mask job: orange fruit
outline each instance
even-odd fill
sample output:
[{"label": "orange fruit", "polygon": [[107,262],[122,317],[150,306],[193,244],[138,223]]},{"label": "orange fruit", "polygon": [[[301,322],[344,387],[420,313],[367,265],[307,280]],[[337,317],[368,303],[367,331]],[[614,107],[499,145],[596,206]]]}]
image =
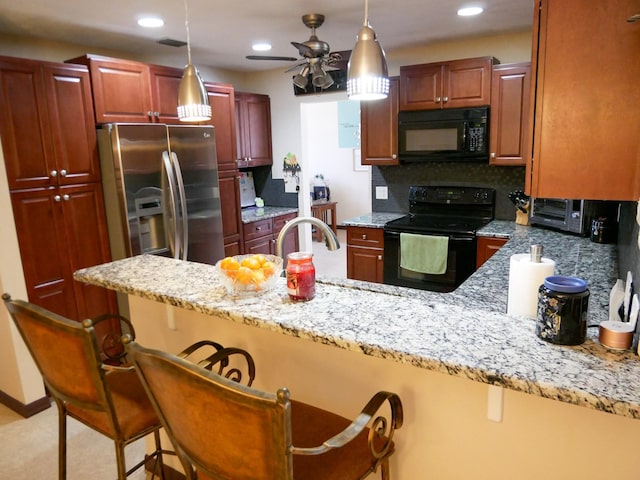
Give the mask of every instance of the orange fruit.
[{"label": "orange fruit", "polygon": [[270,261],[266,261],[262,264],[261,269],[264,274],[266,278],[268,278],[275,274],[276,267],[275,263],[274,263]]},{"label": "orange fruit", "polygon": [[267,261],[266,257],[262,254],[256,254],[252,256],[258,261],[261,266]]},{"label": "orange fruit", "polygon": [[236,270],[238,269],[240,265],[238,261],[233,257],[226,257],[221,261],[220,266],[220,268],[224,270]]},{"label": "orange fruit", "polygon": [[266,280],[265,275],[261,269],[257,269],[257,270],[252,271],[253,278],[252,279],[252,283],[257,286],[260,287],[265,281]]},{"label": "orange fruit", "polygon": [[253,270],[257,270],[260,269],[261,265],[260,261],[254,256],[253,256],[245,258],[241,262],[241,266],[249,268]]},{"label": "orange fruit", "polygon": [[242,285],[248,285],[252,283],[254,278],[254,271],[248,267],[242,266],[238,270],[236,276],[236,281]]}]

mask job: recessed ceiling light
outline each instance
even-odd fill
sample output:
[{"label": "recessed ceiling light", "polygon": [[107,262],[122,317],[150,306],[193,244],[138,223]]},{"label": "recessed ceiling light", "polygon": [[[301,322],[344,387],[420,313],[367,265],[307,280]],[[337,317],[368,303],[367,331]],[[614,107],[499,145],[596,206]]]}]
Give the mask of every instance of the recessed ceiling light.
[{"label": "recessed ceiling light", "polygon": [[252,45],[252,49],[255,51],[266,51],[271,50],[272,46],[268,43],[260,42],[262,43],[256,43]]},{"label": "recessed ceiling light", "polygon": [[155,28],[162,27],[164,24],[164,20],[158,17],[143,17],[145,18],[140,18],[137,23],[141,26],[143,27],[150,28]]},{"label": "recessed ceiling light", "polygon": [[458,10],[457,14],[460,16],[472,16],[477,15],[483,12],[483,8],[481,7],[474,6],[472,7],[465,7]]}]

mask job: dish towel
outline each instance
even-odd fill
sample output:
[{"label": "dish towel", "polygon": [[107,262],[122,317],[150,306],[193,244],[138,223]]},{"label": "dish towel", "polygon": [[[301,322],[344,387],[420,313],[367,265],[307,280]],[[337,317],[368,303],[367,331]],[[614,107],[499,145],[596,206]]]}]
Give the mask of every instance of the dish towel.
[{"label": "dish towel", "polygon": [[448,246],[448,242],[449,238],[445,236],[435,236],[418,234],[400,233],[400,266],[405,269],[426,274],[441,274],[445,273],[447,268]]}]

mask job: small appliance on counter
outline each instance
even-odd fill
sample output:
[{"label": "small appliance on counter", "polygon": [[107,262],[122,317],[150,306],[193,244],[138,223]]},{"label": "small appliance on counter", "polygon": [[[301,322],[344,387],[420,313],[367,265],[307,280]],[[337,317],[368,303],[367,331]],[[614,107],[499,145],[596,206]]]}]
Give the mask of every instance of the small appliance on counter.
[{"label": "small appliance on counter", "polygon": [[539,338],[548,342],[560,345],[577,345],[582,343],[586,340],[588,305],[590,293],[585,280],[576,277],[560,276],[551,276],[546,278],[539,289],[538,300],[538,310],[536,326],[536,333]]},{"label": "small appliance on counter", "polygon": [[[533,198],[531,202],[530,221],[532,225],[537,225],[585,236],[589,236],[592,226],[592,220],[600,218],[607,219],[617,219],[618,214],[619,202],[592,200]],[[606,226],[612,230],[617,230],[616,221],[608,221]]]}]

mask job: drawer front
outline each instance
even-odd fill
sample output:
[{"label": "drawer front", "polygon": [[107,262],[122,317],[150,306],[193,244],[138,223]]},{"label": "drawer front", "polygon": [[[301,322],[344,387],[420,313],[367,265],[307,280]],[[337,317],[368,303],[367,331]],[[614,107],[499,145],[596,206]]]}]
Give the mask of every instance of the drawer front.
[{"label": "drawer front", "polygon": [[243,225],[244,238],[246,242],[247,241],[267,235],[271,235],[273,233],[273,229],[272,218],[267,219],[261,220],[249,223]]},{"label": "drawer front", "polygon": [[347,228],[347,245],[360,246],[372,248],[384,248],[384,230],[381,228],[350,227]]},{"label": "drawer front", "polygon": [[291,214],[286,214],[278,216],[273,218],[273,233],[275,234],[279,233],[287,222],[297,217],[297,213],[289,213]]}]

